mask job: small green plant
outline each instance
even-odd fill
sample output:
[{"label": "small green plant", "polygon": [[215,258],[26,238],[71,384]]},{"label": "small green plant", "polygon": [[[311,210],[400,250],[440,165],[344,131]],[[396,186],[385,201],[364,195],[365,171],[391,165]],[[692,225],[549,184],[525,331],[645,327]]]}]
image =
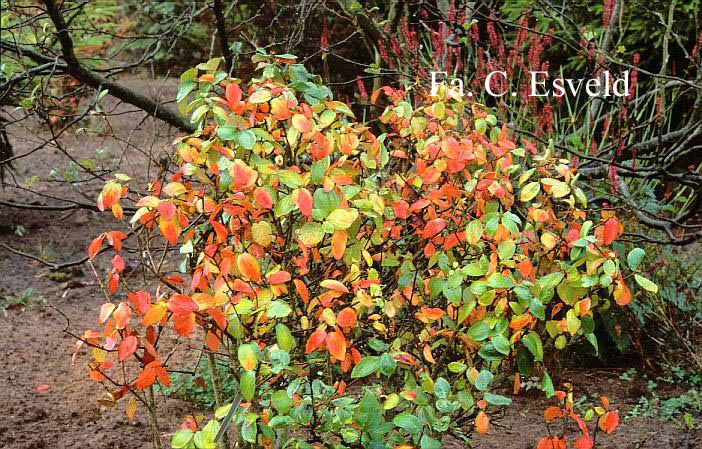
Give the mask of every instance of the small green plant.
[{"label": "small green plant", "polygon": [[[171,386],[163,387],[162,391],[167,395],[191,401],[213,411],[216,407],[216,400],[212,386],[213,384],[212,370],[208,364],[197,363],[193,368],[192,373],[176,373],[171,376]],[[235,378],[228,373],[227,368],[218,364],[217,369],[219,377],[222,381],[222,393],[224,397],[235,397],[239,391]]]},{"label": "small green plant", "polygon": [[[629,419],[640,416],[655,418],[665,421],[671,421],[682,428],[690,430],[702,428],[702,377],[698,374],[691,374],[675,366],[670,376],[648,379],[646,387],[651,391],[650,396],[640,396],[638,403],[631,409],[624,419]],[[681,393],[668,393],[660,390],[659,386],[678,388],[682,385],[685,391]]]},{"label": "small green plant", "polygon": [[0,312],[4,316],[8,316],[8,310],[15,309],[19,309],[23,310],[28,307],[34,305],[42,305],[47,301],[41,294],[36,294],[33,288],[30,287],[26,289],[12,294],[4,295],[0,301]]}]

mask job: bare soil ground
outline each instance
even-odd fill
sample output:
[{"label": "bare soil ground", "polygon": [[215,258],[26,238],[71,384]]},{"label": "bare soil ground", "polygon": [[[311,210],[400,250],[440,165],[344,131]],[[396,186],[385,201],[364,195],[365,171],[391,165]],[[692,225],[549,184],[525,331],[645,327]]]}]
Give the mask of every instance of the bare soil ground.
[{"label": "bare soil ground", "polygon": [[[15,295],[32,287],[31,306],[9,308],[5,317],[0,310],[0,395],[1,399],[0,448],[15,449],[61,448],[128,449],[151,448],[147,415],[140,409],[134,422],[126,418],[123,405],[109,410],[96,402],[104,391],[87,377],[88,354],[82,349],[74,366],[70,363],[76,340],[63,332],[67,327],[76,334],[95,326],[99,307],[104,301],[91,268],[84,265],[57,275],[39,263],[0,247],[0,296]],[[87,211],[70,212],[25,210],[0,206],[0,243],[44,259],[62,262],[84,258],[89,240],[104,230],[115,228],[115,221],[109,216]],[[121,171],[144,181],[157,167],[149,166],[140,150],[163,154],[175,133],[147,120],[130,138],[130,144],[111,138],[69,133],[59,140],[74,158],[89,158],[98,146],[110,155],[104,164],[114,164],[123,158]],[[536,396],[525,395],[517,397],[498,427],[493,426],[489,436],[475,438],[475,448],[532,449],[540,437],[547,433],[542,417],[548,401]],[[600,440],[601,447],[609,449],[667,448],[684,449],[702,448],[702,433],[686,432],[672,423],[640,417],[622,421],[621,427],[611,436]],[[564,373],[563,379],[573,381],[576,397],[586,393],[591,395],[606,394],[624,417],[641,395],[641,386],[619,380],[617,370],[588,371]],[[61,150],[40,150],[17,163],[16,176],[23,180],[35,175],[46,179],[51,169],[66,167],[67,159]],[[159,412],[164,444],[185,416],[197,410],[192,404],[167,397]],[[64,183],[45,181],[38,188],[46,194],[69,195],[81,201],[93,201],[101,182],[77,183],[71,189]],[[0,190],[0,198],[14,202],[57,204],[49,199],[15,191]],[[140,122],[139,114],[125,114],[112,121],[116,134],[129,137],[131,128]],[[16,155],[31,150],[37,142],[20,128],[12,128]],[[17,224],[28,231],[21,237],[15,234]],[[106,267],[106,260],[97,259],[97,270]],[[171,84],[163,97],[174,97]],[[158,89],[153,85],[140,85],[145,90]],[[48,385],[48,389],[36,389],[41,385]]]}]

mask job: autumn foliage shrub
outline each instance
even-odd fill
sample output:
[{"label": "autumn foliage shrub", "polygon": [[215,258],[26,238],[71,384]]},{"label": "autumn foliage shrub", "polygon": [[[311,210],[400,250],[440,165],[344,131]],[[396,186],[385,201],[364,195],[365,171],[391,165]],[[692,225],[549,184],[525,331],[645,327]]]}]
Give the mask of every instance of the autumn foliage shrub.
[{"label": "autumn foliage shrub", "polygon": [[[144,195],[122,174],[106,184],[97,205],[122,219],[122,202],[137,207],[128,224],[141,261],[157,279],[150,289],[134,291],[119,282],[126,264],[119,253],[127,234],[116,230],[97,237],[90,246],[90,259],[110,246],[115,252],[106,292],[112,299],[100,309],[100,330],[85,332],[84,341],[93,347],[90,376],[109,386],[107,404],[132,395],[131,414],[139,401],[154,413],[152,390],[170,382],[171,352],[160,349],[164,329],[172,327],[180,337],[202,342],[203,352],[238,382],[241,401],[218,397],[220,408],[208,423],[187,419],[170,442],[177,448],[211,448],[222,425],[236,429],[229,435],[255,447],[404,447],[439,448],[445,434],[467,441],[473,432],[488,433],[491,413],[512,401],[498,392],[499,381],[518,373],[541,376],[543,390],[552,395],[555,389],[543,364],[544,353],[587,338],[593,345],[596,311],[629,303],[631,296],[615,253],[608,247],[623,231],[612,211],[586,215],[586,201],[573,168],[546,149],[518,145],[505,127],[477,105],[471,109],[444,90],[436,97],[386,87],[374,93],[371,101],[385,108],[380,118],[382,134],[357,121],[347,104],[331,99],[331,92],[289,56],[257,55],[258,76],[247,83],[227,76],[214,60],[184,73],[178,97],[182,112],[190,114],[200,131],[176,141],[177,171],[164,181],[152,181]],[[135,370],[123,382],[112,364],[125,364]],[[171,248],[176,264],[162,263]]]}]

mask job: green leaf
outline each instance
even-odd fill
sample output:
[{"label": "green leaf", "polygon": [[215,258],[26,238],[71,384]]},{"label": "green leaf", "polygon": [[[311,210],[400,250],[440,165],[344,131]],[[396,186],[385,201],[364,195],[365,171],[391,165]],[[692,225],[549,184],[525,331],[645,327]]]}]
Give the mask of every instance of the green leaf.
[{"label": "green leaf", "polygon": [[256,137],[252,130],[249,129],[242,131],[238,134],[237,139],[239,145],[248,150],[253,149],[256,141]]},{"label": "green leaf", "polygon": [[504,335],[500,334],[492,338],[491,341],[495,349],[502,354],[508,355],[510,351],[510,343],[508,339]]},{"label": "green leaf", "polygon": [[273,406],[278,412],[282,414],[286,414],[293,406],[293,402],[285,390],[278,390],[273,393],[271,397],[271,401]]},{"label": "green leaf", "polygon": [[468,329],[467,334],[470,338],[476,341],[481,341],[485,340],[488,336],[490,332],[490,328],[489,324],[484,321],[479,321],[475,323]]},{"label": "green leaf", "polygon": [[283,428],[290,427],[295,421],[289,416],[282,415],[278,415],[270,419],[268,425],[272,428]]},{"label": "green leaf", "polygon": [[321,224],[316,222],[306,222],[301,228],[297,230],[298,237],[303,244],[308,247],[313,247],[317,245],[323,239],[325,234],[323,228]]},{"label": "green leaf", "polygon": [[554,385],[553,384],[552,380],[547,372],[544,372],[543,378],[542,379],[541,388],[546,394],[548,398],[552,397],[555,393]]},{"label": "green leaf", "polygon": [[218,127],[216,132],[218,137],[223,140],[228,141],[235,140],[240,132],[232,126],[226,125]]},{"label": "green leaf", "polygon": [[479,391],[483,391],[487,389],[493,380],[494,376],[491,372],[486,370],[482,370],[476,378],[475,382],[475,386]]},{"label": "green leaf", "polygon": [[372,374],[377,371],[380,367],[380,357],[376,356],[366,356],[360,360],[358,364],[355,365],[351,373],[351,378],[359,378],[366,377]]},{"label": "green leaf", "polygon": [[180,429],[176,431],[172,438],[171,443],[172,448],[179,449],[186,448],[191,441],[193,437],[193,432],[189,429]]},{"label": "green leaf", "polygon": [[329,223],[333,226],[335,230],[344,230],[349,228],[355,221],[358,217],[358,210],[354,209],[336,209],[329,214],[326,220]]},{"label": "green leaf", "polygon": [[426,435],[423,435],[420,440],[420,449],[441,449],[441,442]]},{"label": "green leaf", "polygon": [[447,398],[451,390],[451,386],[445,378],[441,377],[436,380],[434,387],[434,396],[440,399],[444,399]]},{"label": "green leaf", "polygon": [[397,362],[395,358],[390,353],[385,353],[380,356],[379,364],[379,368],[380,373],[386,376],[392,375],[395,371],[397,366]]},{"label": "green leaf", "polygon": [[520,200],[523,202],[527,202],[531,200],[539,193],[540,189],[540,184],[537,182],[531,182],[524,186],[521,191]]},{"label": "green leaf", "polygon": [[354,413],[354,420],[361,430],[370,432],[382,424],[383,419],[381,410],[382,408],[376,397],[376,395],[369,391],[367,391]]},{"label": "green leaf", "polygon": [[488,277],[487,282],[488,287],[498,289],[511,289],[514,285],[513,281],[507,276],[500,273],[493,273]]},{"label": "green leaf", "polygon": [[645,256],[645,251],[639,247],[633,249],[628,253],[627,258],[627,265],[631,270],[635,270],[639,267]]},{"label": "green leaf", "polygon": [[420,420],[415,416],[411,414],[407,413],[401,413],[394,417],[393,422],[396,426],[401,428],[413,435],[421,432],[422,426]]},{"label": "green leaf", "polygon": [[543,348],[541,339],[539,335],[535,332],[531,331],[523,337],[522,336],[522,341],[529,350],[533,355],[535,361],[543,361]]},{"label": "green leaf", "polygon": [[651,292],[656,293],[658,292],[658,287],[655,283],[644,277],[637,274],[634,275],[637,284],[640,286],[644,289]]},{"label": "green leaf", "polygon": [[240,391],[245,401],[250,401],[254,398],[256,383],[256,372],[243,370],[241,373],[240,382]]},{"label": "green leaf", "polygon": [[270,303],[267,309],[266,315],[270,318],[282,318],[288,316],[292,311],[291,307],[283,300],[277,300]]},{"label": "green leaf", "polygon": [[512,404],[512,400],[507,397],[490,393],[485,393],[483,397],[488,403],[493,405],[500,406],[507,406]]},{"label": "green leaf", "polygon": [[515,255],[516,246],[515,242],[511,239],[502,241],[498,245],[498,255],[500,260],[503,261],[511,259]]},{"label": "green leaf", "polygon": [[482,222],[477,219],[471,221],[466,228],[466,239],[471,245],[475,245],[481,238],[484,230]]}]

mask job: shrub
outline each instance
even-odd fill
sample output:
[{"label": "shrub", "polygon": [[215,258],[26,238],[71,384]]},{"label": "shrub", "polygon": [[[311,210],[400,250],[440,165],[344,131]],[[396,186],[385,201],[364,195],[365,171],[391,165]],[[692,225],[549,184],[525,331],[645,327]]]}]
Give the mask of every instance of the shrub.
[{"label": "shrub", "polygon": [[[129,291],[125,298],[101,306],[102,330],[86,332],[85,341],[94,346],[91,377],[105,383],[113,382],[111,402],[132,393],[154,413],[152,387],[169,384],[170,353],[159,350],[163,328],[172,325],[179,336],[201,339],[210,361],[228,364],[228,375],[237,381],[243,404],[224,405],[216,377],[212,382],[219,411],[204,427],[188,419],[171,440],[174,448],[215,447],[214,439],[227,412],[241,439],[253,446],[310,447],[393,447],[403,444],[439,449],[444,434],[468,441],[472,432],[487,433],[492,412],[512,401],[498,392],[499,381],[518,372],[530,375],[538,365],[544,391],[554,395],[553,383],[543,366],[545,352],[583,338],[594,344],[594,312],[632,299],[615,254],[608,247],[623,231],[611,210],[589,218],[583,209],[587,202],[573,169],[547,149],[539,153],[531,143],[518,148],[503,125],[477,105],[467,112],[464,103],[443,90],[437,98],[387,87],[373,93],[372,102],[387,102],[378,126],[387,131],[377,136],[369,127],[357,122],[347,104],[332,100],[330,91],[289,56],[256,55],[259,75],[247,85],[219,70],[217,59],[183,73],[178,98],[182,112],[189,113],[201,131],[177,140],[177,172],[165,183],[153,181],[130,221],[144,264],[159,280],[149,291]],[[129,178],[121,175],[105,184],[97,205],[122,218],[121,200],[128,196]],[[90,244],[89,257],[94,258],[107,241],[119,253],[126,234],[114,231],[99,236]],[[139,371],[122,383],[107,374],[114,362],[137,364]],[[125,262],[117,253],[107,288],[116,293]],[[169,272],[161,254],[178,247],[179,273]],[[166,243],[155,256],[157,241]]]}]

